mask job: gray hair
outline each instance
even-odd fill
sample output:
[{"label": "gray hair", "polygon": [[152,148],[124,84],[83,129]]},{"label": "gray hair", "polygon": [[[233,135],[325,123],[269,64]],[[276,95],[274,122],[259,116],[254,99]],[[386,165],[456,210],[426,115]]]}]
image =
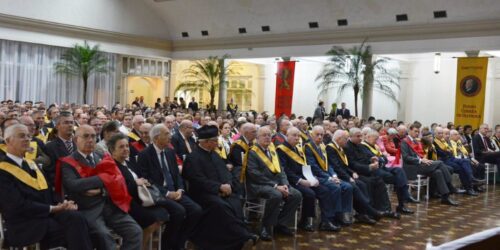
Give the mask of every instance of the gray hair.
[{"label": "gray hair", "polygon": [[393,135],[398,134],[398,131],[397,130],[393,128],[389,128],[387,132],[389,135]]},{"label": "gray hair", "polygon": [[149,132],[149,137],[150,135],[151,140],[153,140],[161,134],[161,130],[164,129],[168,131],[170,134],[170,132],[166,126],[164,124],[160,123],[153,126]]},{"label": "gray hair", "polygon": [[370,127],[364,127],[361,131],[362,134],[365,135],[369,134],[371,131],[376,131]]},{"label": "gray hair", "polygon": [[27,129],[28,129],[26,125],[18,123],[10,126],[5,129],[4,134],[4,139],[6,140],[15,135],[15,130],[24,128]]},{"label": "gray hair", "polygon": [[290,127],[287,131],[287,135],[293,132],[300,132],[300,130],[298,128],[294,127]]},{"label": "gray hair", "polygon": [[339,130],[341,129],[337,130],[336,130],[333,135],[332,140],[336,140],[335,141],[339,138],[340,138],[345,135],[347,134],[347,132],[343,130]]},{"label": "gray hair", "polygon": [[453,129],[454,130],[450,130],[450,135],[455,135],[460,133],[456,130],[454,129]]},{"label": "gray hair", "polygon": [[359,128],[355,127],[351,128],[349,131],[349,135],[352,136],[357,133],[361,133],[361,130]]},{"label": "gray hair", "polygon": [[322,125],[316,125],[312,128],[311,132],[315,134],[316,134],[316,131],[320,130],[324,131],[324,129]]}]

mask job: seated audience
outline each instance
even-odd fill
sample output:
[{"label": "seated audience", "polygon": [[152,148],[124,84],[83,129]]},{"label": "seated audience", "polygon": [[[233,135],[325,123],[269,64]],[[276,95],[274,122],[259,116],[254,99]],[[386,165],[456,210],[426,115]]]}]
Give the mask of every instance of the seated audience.
[{"label": "seated audience", "polygon": [[271,130],[267,127],[260,127],[257,133],[257,144],[251,147],[248,153],[248,160],[246,170],[242,170],[245,174],[245,182],[247,189],[247,195],[249,199],[256,198],[262,198],[266,199],[265,211],[263,216],[260,236],[262,240],[268,241],[272,239],[274,232],[290,236],[293,236],[293,232],[288,227],[293,221],[295,213],[301,202],[302,198],[301,193],[297,190],[289,185],[286,175],[283,168],[280,164],[277,154],[271,142]]},{"label": "seated audience", "polygon": [[6,243],[13,247],[25,247],[40,242],[42,250],[62,246],[70,249],[93,249],[89,236],[87,223],[82,214],[78,212],[78,205],[69,199],[59,203],[55,201],[50,186],[42,172],[33,161],[25,158],[25,154],[28,152],[31,135],[25,125],[18,124],[8,127],[3,133],[6,145],[6,154],[0,161],[0,212],[5,223],[6,231],[5,230]]},{"label": "seated audience", "polygon": [[[68,156],[61,159],[62,165],[56,171],[62,171],[62,182],[65,194],[76,202],[80,210],[87,220],[89,227],[90,233],[94,240],[94,247],[98,249],[116,249],[116,243],[110,230],[111,229],[123,238],[121,249],[140,249],[142,245],[142,231],[140,227],[128,213],[130,208],[130,202],[131,198],[128,193],[124,179],[113,160],[110,157],[100,158],[103,157],[95,153],[96,135],[95,131],[90,125],[83,125],[78,128],[75,135],[76,147],[73,153]],[[56,190],[59,190],[60,181],[56,178]]]}]

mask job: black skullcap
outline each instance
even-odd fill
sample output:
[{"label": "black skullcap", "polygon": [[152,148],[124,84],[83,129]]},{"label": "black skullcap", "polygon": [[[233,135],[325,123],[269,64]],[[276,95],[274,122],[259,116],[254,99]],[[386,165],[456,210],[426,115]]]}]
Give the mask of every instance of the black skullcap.
[{"label": "black skullcap", "polygon": [[209,139],[213,138],[218,137],[218,130],[217,126],[211,125],[206,125],[204,126],[203,126],[197,130],[197,134],[199,139]]}]

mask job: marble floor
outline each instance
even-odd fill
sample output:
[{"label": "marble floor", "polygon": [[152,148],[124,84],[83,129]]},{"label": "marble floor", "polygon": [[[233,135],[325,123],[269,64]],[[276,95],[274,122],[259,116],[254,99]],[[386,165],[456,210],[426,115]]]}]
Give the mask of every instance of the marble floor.
[{"label": "marble floor", "polygon": [[[440,204],[438,199],[432,199],[428,202],[423,202],[419,204],[410,204],[409,207],[415,210],[415,214],[402,216],[401,220],[383,219],[374,226],[355,224],[342,230],[338,233],[312,232],[312,233],[299,230],[295,237],[284,237],[276,236],[274,242],[265,242],[261,241],[251,249],[317,249],[321,250],[336,249],[424,249],[428,240],[432,240],[432,245],[437,245],[494,227],[500,227],[500,185],[495,186],[489,185],[487,192],[475,197],[460,195],[453,195],[454,199],[460,202],[460,206],[454,207]],[[393,200],[395,195],[391,195]]]}]

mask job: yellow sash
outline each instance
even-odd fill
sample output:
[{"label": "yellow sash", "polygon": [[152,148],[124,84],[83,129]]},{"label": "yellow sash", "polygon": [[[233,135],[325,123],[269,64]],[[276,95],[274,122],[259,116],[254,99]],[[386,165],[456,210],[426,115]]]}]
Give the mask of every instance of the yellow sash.
[{"label": "yellow sash", "polygon": [[246,168],[248,157],[249,145],[242,139],[237,139],[231,146],[230,151],[232,151],[235,145],[238,145],[243,148],[244,152],[244,156],[242,160],[242,167],[240,176],[240,180],[242,183],[245,179],[245,176]]},{"label": "yellow sash", "polygon": [[305,147],[309,147],[313,153],[315,157],[315,158],[320,166],[324,171],[328,171],[328,167],[327,162],[328,162],[327,158],[326,149],[323,143],[321,145],[320,143],[320,148],[325,158],[325,160],[323,160],[316,150],[314,148],[311,143],[307,143]]},{"label": "yellow sash", "polygon": [[294,151],[292,150],[288,147],[283,144],[281,144],[276,148],[282,150],[285,154],[297,163],[303,166],[306,165],[305,162],[304,155],[301,149],[299,149],[299,153],[298,154]]},{"label": "yellow sash", "polygon": [[459,156],[459,152],[465,157],[469,156],[468,155],[468,152],[466,148],[464,147],[462,143],[451,140],[450,142],[451,142],[452,151],[454,156],[457,157]]},{"label": "yellow sash", "polygon": [[366,146],[373,154],[379,157],[383,156],[382,155],[382,154],[379,149],[377,144],[376,146],[375,144],[375,147],[373,147],[369,144],[367,142],[363,141],[362,144]]},{"label": "yellow sash", "polygon": [[219,154],[220,157],[225,160],[227,159],[227,152],[222,140],[219,138],[218,142],[218,146],[219,147],[215,148],[215,152],[218,154]]},{"label": "yellow sash", "polygon": [[37,156],[38,144],[36,141],[31,141],[30,144],[30,148],[32,148],[32,151],[25,154],[25,158],[29,160],[35,160]]},{"label": "yellow sash", "polygon": [[128,137],[132,138],[134,141],[139,141],[140,139],[140,137],[133,132],[129,132],[128,135]]},{"label": "yellow sash", "polygon": [[4,161],[0,163],[0,169],[10,174],[23,183],[32,188],[36,190],[44,190],[48,188],[47,182],[46,182],[45,178],[40,170],[36,166],[36,165],[33,161],[25,159],[28,163],[36,172],[37,178],[34,178],[28,173],[18,166],[12,164]]},{"label": "yellow sash", "polygon": [[[431,145],[432,149],[431,155],[431,159],[429,160],[437,160],[437,154],[435,150],[435,146],[433,145]],[[429,159],[428,158],[429,148],[423,148],[425,154],[424,157],[425,158]]]},{"label": "yellow sash", "polygon": [[7,151],[7,147],[5,143],[1,143],[0,146],[0,150],[6,153]]},{"label": "yellow sash", "polygon": [[496,136],[492,136],[491,139],[496,145],[498,149],[499,147],[500,149],[500,141],[497,137],[496,139]]},{"label": "yellow sash", "polygon": [[278,157],[274,149],[274,147],[268,147],[268,149],[271,155],[272,161],[272,163],[266,154],[257,146],[252,146],[251,150],[255,152],[258,156],[264,163],[269,169],[272,173],[276,174],[281,172],[281,170]]},{"label": "yellow sash", "polygon": [[44,135],[40,133],[35,137],[41,140],[45,143],[47,142],[47,135],[44,136]]},{"label": "yellow sash", "polygon": [[448,143],[442,141],[438,139],[434,139],[434,141],[441,150],[447,151],[453,153],[452,150],[448,144]]},{"label": "yellow sash", "polygon": [[308,140],[309,139],[308,135],[304,132],[300,131],[300,135],[302,139],[303,141],[304,139],[304,142]]},{"label": "yellow sash", "polygon": [[344,151],[339,149],[336,144],[332,143],[330,143],[326,146],[329,146],[333,148],[337,153],[347,168],[348,164],[348,159]]}]

